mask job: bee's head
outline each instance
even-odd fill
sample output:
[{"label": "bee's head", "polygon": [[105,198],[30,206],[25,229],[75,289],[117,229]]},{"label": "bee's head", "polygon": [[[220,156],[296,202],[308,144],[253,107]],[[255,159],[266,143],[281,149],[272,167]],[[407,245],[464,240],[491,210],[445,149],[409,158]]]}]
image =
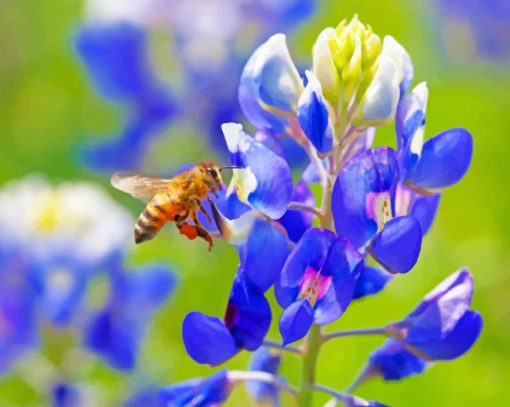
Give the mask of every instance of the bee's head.
[{"label": "bee's head", "polygon": [[204,178],[209,185],[215,189],[222,190],[222,181],[221,174],[220,170],[218,166],[212,162],[207,160],[205,161],[201,161],[197,166],[201,172]]}]

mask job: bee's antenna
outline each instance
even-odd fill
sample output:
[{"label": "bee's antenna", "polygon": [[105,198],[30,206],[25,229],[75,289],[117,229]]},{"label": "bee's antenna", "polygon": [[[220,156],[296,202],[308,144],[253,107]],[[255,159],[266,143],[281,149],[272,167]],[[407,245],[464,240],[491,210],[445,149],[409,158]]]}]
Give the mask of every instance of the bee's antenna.
[{"label": "bee's antenna", "polygon": [[244,167],[238,166],[224,166],[220,168],[219,169],[220,172],[225,169],[240,169]]}]

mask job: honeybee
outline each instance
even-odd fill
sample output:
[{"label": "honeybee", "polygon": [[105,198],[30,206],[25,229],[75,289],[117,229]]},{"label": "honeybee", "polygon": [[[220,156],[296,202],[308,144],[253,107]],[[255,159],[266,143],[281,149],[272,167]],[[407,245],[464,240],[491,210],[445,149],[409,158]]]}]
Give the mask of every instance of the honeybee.
[{"label": "honeybee", "polygon": [[[166,223],[174,221],[180,232],[192,240],[199,236],[207,242],[209,251],[213,246],[213,241],[211,236],[199,221],[197,215],[200,209],[211,223],[211,220],[202,203],[212,193],[217,197],[217,191],[222,189],[221,170],[228,168],[239,168],[237,167],[224,167],[220,168],[211,161],[201,161],[195,166],[188,169],[169,179],[149,177],[139,173],[127,172],[117,172],[112,175],[111,183],[113,187],[147,203],[146,207],[137,219],[134,230],[134,237],[137,244],[153,239]],[[189,223],[188,219],[192,220],[193,224]],[[213,205],[212,201],[208,201]]]}]

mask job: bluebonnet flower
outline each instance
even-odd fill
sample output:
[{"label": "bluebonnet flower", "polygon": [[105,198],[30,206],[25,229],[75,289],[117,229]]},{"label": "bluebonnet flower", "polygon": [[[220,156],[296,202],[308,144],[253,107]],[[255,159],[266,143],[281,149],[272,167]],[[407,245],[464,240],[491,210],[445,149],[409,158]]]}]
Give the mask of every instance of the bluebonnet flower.
[{"label": "bluebonnet flower", "polygon": [[[352,394],[357,382],[341,393],[313,383],[316,359],[322,343],[338,337],[362,334],[381,334],[390,338],[385,345],[373,353],[360,381],[375,373],[393,379],[422,371],[431,361],[452,359],[466,352],[479,335],[482,323],[479,314],[469,309],[473,286],[470,273],[463,269],[437,288],[404,320],[379,328],[324,333],[321,326],[334,322],[342,315],[353,300],[378,293],[395,275],[409,273],[418,259],[423,235],[428,231],[437,210],[440,190],[459,181],[469,166],[472,147],[471,135],[462,129],[453,129],[423,143],[427,89],[422,83],[409,93],[414,71],[409,55],[391,36],[381,39],[355,18],[323,31],[315,43],[313,67],[301,78],[287,48],[284,35],[274,35],[256,50],[245,66],[239,88],[239,100],[246,117],[257,128],[254,138],[245,133],[238,123],[225,123],[222,128],[234,168],[233,179],[226,193],[215,199],[210,208],[222,236],[237,247],[240,262],[223,319],[193,311],[183,321],[183,340],[188,353],[197,363],[215,365],[225,362],[243,349],[257,351],[250,372],[237,372],[237,380],[251,381],[249,387],[256,400],[279,403],[279,390],[287,390],[296,395],[301,405],[312,405],[311,391],[323,391],[349,406],[384,406],[378,402],[365,400]],[[202,387],[207,381],[200,379],[172,387],[171,397],[181,397],[181,404],[196,400],[205,405],[224,402],[234,380],[231,372],[218,374],[216,399]],[[304,359],[301,388],[296,391],[278,377],[279,357],[273,358],[264,345],[295,353]],[[291,140],[306,153],[310,161],[298,184],[293,188],[288,152],[284,148],[284,140]],[[278,324],[284,345],[266,338],[272,318],[270,305],[264,294],[274,283],[276,300],[284,310]],[[397,149],[372,146],[375,129],[396,119]],[[308,183],[318,183],[322,190],[321,206],[317,208]],[[303,338],[303,346],[287,346]],[[384,268],[373,266],[372,258]],[[321,227],[313,227],[314,217]]]},{"label": "bluebonnet flower", "polygon": [[[276,352],[272,352],[268,347],[260,347],[253,355],[250,364],[250,370],[266,372],[273,374],[277,374],[281,363],[282,358],[280,354]],[[258,403],[267,402],[274,406],[279,406],[280,404],[279,389],[274,384],[257,381],[248,381],[247,386],[248,390],[251,395]]]},{"label": "bluebonnet flower", "polygon": [[157,309],[168,297],[173,290],[175,283],[175,279],[167,267],[158,265],[145,266],[134,272],[128,272],[122,266],[119,259],[109,268],[110,286],[110,294],[105,305],[92,316],[85,329],[84,342],[86,347],[99,355],[116,369],[123,370],[129,370],[135,367],[140,346],[152,316]]},{"label": "bluebonnet flower", "polygon": [[[53,185],[40,176],[28,176],[24,179],[7,184],[0,193],[0,208],[5,215],[0,222],[0,242],[23,254],[31,265],[30,276],[37,289],[37,298],[38,312],[44,319],[58,326],[66,326],[73,321],[73,317],[80,308],[89,280],[110,263],[112,258],[122,252],[129,236],[133,220],[125,210],[115,203],[97,186],[82,182]],[[20,218],[17,214],[19,210],[29,215]]]},{"label": "bluebonnet flower", "polygon": [[422,234],[418,221],[413,217],[408,216],[394,217],[395,194],[398,178],[398,167],[394,151],[390,148],[380,147],[360,154],[352,159],[339,174],[334,186],[332,210],[337,233],[345,236],[360,250],[367,249],[374,258],[390,272],[406,273],[413,267],[417,260],[421,246]]},{"label": "bluebonnet flower", "polygon": [[315,228],[307,231],[300,240],[287,260],[282,270],[280,279],[276,286],[275,293],[278,302],[285,310],[280,321],[280,331],[282,335],[284,345],[300,339],[304,337],[313,323],[321,325],[333,322],[343,314],[352,299],[354,289],[359,274],[362,257],[344,237],[335,237],[334,233],[328,230]]},{"label": "bluebonnet flower", "polygon": [[423,143],[423,139],[428,92],[425,84],[421,83],[411,92],[403,97],[398,107],[396,122],[397,141],[399,146],[399,154],[401,178],[406,185],[418,192],[433,193],[458,182],[468,170],[471,160],[473,148],[472,136],[464,129],[456,128],[445,131]]},{"label": "bluebonnet flower", "polygon": [[160,399],[166,406],[181,407],[211,407],[222,404],[228,398],[232,385],[226,370],[222,370],[205,379],[199,378],[190,380],[165,387],[160,390]]},{"label": "bluebonnet flower", "polygon": [[471,273],[466,269],[462,269],[450,276],[424,297],[420,304],[404,320],[390,325],[390,330],[397,339],[390,339],[380,348],[373,353],[370,358],[369,372],[379,372],[386,380],[395,380],[411,375],[420,373],[433,361],[454,359],[462,355],[470,349],[477,339],[481,331],[483,323],[482,318],[478,312],[469,310],[473,292],[473,279]]},{"label": "bluebonnet flower", "polygon": [[240,349],[257,350],[262,344],[263,340],[269,329],[272,317],[270,306],[261,289],[249,280],[240,268],[234,281],[224,319],[208,316],[198,312],[192,312],[187,315],[183,323],[183,339],[187,352],[196,362],[214,365],[220,364],[234,356]]},{"label": "bluebonnet flower", "polygon": [[409,93],[404,96],[399,103],[395,122],[397,138],[399,167],[400,171],[400,182],[397,188],[395,210],[398,215],[412,215],[418,220],[424,234],[429,230],[438,208],[441,190],[458,182],[464,175],[469,167],[472,158],[473,144],[472,137],[466,130],[458,128],[443,132],[424,143],[424,135],[428,90],[425,83],[420,83]]}]

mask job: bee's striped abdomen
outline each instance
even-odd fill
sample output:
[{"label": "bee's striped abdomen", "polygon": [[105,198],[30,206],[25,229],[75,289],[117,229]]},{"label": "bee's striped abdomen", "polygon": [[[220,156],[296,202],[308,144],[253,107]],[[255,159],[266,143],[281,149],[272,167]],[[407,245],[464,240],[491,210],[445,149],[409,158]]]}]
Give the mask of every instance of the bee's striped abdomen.
[{"label": "bee's striped abdomen", "polygon": [[159,231],[164,225],[168,219],[168,213],[164,206],[150,202],[146,207],[137,220],[134,231],[135,241],[137,244],[147,240],[151,240]]}]

